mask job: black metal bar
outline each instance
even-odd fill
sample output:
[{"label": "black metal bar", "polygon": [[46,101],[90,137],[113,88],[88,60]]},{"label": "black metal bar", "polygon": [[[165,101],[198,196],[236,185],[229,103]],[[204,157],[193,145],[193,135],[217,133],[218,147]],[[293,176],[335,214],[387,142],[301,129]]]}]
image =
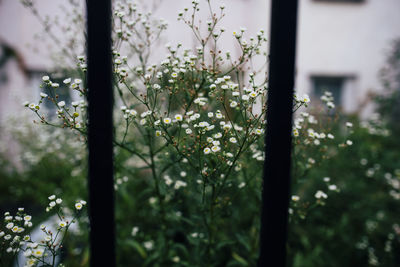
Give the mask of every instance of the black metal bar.
[{"label": "black metal bar", "polygon": [[265,152],[263,195],[260,240],[260,253],[258,263],[258,267],[273,266],[282,267],[286,265],[286,252],[287,232],[290,186],[291,144],[292,118],[293,93],[295,73],[295,59],[297,12],[298,0],[273,0],[271,12],[270,54],[269,77],[269,84],[267,114],[267,129],[265,141],[266,145]]},{"label": "black metal bar", "polygon": [[87,78],[88,82],[88,95],[89,127],[88,131],[89,151],[89,207],[90,229],[90,244],[91,250],[90,261],[90,265],[94,267],[103,266],[111,267],[116,266],[115,235],[114,208],[113,156],[113,148],[112,144],[113,134],[113,127],[112,112],[113,104],[112,79],[111,34],[111,0],[87,0],[87,38],[88,74]]}]

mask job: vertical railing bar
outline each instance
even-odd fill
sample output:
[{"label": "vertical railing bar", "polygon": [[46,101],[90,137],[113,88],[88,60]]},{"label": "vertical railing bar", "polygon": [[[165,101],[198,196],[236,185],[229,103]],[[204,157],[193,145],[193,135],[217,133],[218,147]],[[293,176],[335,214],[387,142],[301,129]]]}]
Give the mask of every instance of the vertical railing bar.
[{"label": "vertical railing bar", "polygon": [[89,156],[89,208],[90,230],[90,266],[96,267],[101,266],[111,267],[116,266],[115,235],[114,206],[113,158],[113,148],[112,144],[113,136],[113,125],[112,114],[113,104],[112,81],[111,36],[111,0],[86,0],[87,6],[87,44],[88,74],[87,78],[88,86],[88,110],[89,124],[88,128]]},{"label": "vertical railing bar", "polygon": [[273,266],[282,267],[286,265],[286,251],[290,181],[291,149],[292,116],[295,69],[296,31],[298,0],[272,0],[271,17],[270,50],[269,79],[269,85],[267,109],[267,125],[265,143],[265,155],[262,200],[262,209],[260,239],[260,253],[258,263],[258,267]]}]

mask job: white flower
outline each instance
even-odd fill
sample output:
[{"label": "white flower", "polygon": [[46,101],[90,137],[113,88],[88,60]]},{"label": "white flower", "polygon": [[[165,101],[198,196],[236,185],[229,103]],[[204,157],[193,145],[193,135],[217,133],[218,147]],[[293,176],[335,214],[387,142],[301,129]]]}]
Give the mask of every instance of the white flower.
[{"label": "white flower", "polygon": [[215,125],[209,125],[211,126],[207,126],[206,129],[208,131],[209,131],[215,128]]},{"label": "white flower", "polygon": [[139,230],[139,227],[136,226],[132,228],[131,236],[132,234],[132,236],[136,236]]},{"label": "white flower", "polygon": [[19,227],[17,226],[14,226],[14,228],[13,226],[11,230],[13,230],[11,231],[15,233],[18,232]]},{"label": "white flower", "polygon": [[211,150],[213,151],[211,152],[217,152],[221,150],[222,149],[218,146],[212,146]]},{"label": "white flower", "polygon": [[214,116],[213,112],[208,112],[207,116],[210,118],[212,118]]},{"label": "white flower", "polygon": [[187,183],[179,180],[175,182],[174,189],[178,190],[180,187],[186,187],[187,185]]},{"label": "white flower", "polygon": [[315,195],[315,198],[319,199],[322,198],[326,199],[328,197],[327,194],[326,195],[323,191],[319,190],[318,190]]},{"label": "white flower", "polygon": [[334,139],[334,136],[333,135],[329,133],[327,136],[329,139]]},{"label": "white flower", "polygon": [[5,235],[4,231],[1,231],[0,234],[0,238],[4,236]]},{"label": "white flower", "polygon": [[246,183],[245,182],[241,182],[238,186],[239,189],[243,188],[244,186],[245,188]]},{"label": "white flower", "polygon": [[57,83],[51,83],[51,86],[54,88],[58,88],[59,86],[59,84]]},{"label": "white flower", "polygon": [[181,177],[186,177],[187,173],[185,171],[181,171],[180,174]]},{"label": "white flower", "polygon": [[129,114],[134,117],[137,115],[137,111],[133,109],[129,111]]},{"label": "white flower", "polygon": [[232,137],[228,140],[232,143],[237,143],[237,141],[235,137]]},{"label": "white flower", "polygon": [[62,228],[68,225],[67,224],[67,223],[63,221],[60,221],[59,224],[60,227]]},{"label": "white flower", "polygon": [[337,186],[333,184],[328,186],[329,190],[336,191],[337,190]]},{"label": "white flower", "polygon": [[222,134],[220,133],[216,133],[215,135],[214,133],[214,138],[218,139],[222,137]]},{"label": "white flower", "polygon": [[254,91],[251,91],[249,95],[250,97],[255,98],[257,95],[258,94]]},{"label": "white flower", "polygon": [[63,80],[64,85],[65,84],[69,84],[71,82],[71,78],[66,78],[68,79]]},{"label": "white flower", "polygon": [[204,152],[204,154],[209,154],[211,151],[211,149],[207,147],[203,150]]},{"label": "white flower", "polygon": [[14,224],[14,223],[11,222],[7,224],[6,227],[8,229],[9,229],[13,228]]},{"label": "white flower", "polygon": [[349,147],[350,146],[354,143],[350,140],[347,140],[346,143]]},{"label": "white flower", "polygon": [[56,202],[55,201],[51,201],[49,204],[50,207],[54,207],[56,204]]},{"label": "white flower", "polygon": [[256,129],[255,132],[258,136],[259,135],[263,134],[264,130],[262,129]]},{"label": "white flower", "polygon": [[149,250],[153,249],[154,243],[153,241],[147,241],[143,243],[144,247],[148,250]]},{"label": "white flower", "polygon": [[351,122],[346,122],[346,127],[350,128],[354,126],[353,125]]},{"label": "white flower", "polygon": [[178,114],[177,115],[176,113],[175,118],[177,121],[182,121],[183,119],[182,115]]},{"label": "white flower", "polygon": [[44,252],[44,249],[35,249],[32,254],[34,256],[38,258],[42,257]]},{"label": "white flower", "polygon": [[323,178],[324,182],[329,182],[330,181],[330,177],[325,177]]},{"label": "white flower", "polygon": [[49,242],[53,239],[50,237],[52,236],[48,235],[46,237],[45,235],[44,241]]},{"label": "white flower", "polygon": [[156,131],[156,136],[158,137],[162,135],[162,132],[159,130]]},{"label": "white flower", "polygon": [[56,200],[56,204],[61,204],[62,203],[62,199],[61,198],[57,198]]},{"label": "white flower", "polygon": [[10,240],[12,236],[9,234],[8,234],[3,238],[6,240]]},{"label": "white flower", "polygon": [[166,185],[170,186],[173,182],[173,180],[167,175],[166,174],[163,178],[166,184]]},{"label": "white flower", "polygon": [[48,82],[50,80],[49,76],[43,76],[42,79],[44,82]]},{"label": "white flower", "polygon": [[235,101],[233,101],[230,103],[230,107],[235,108],[233,107],[237,107],[238,103]]},{"label": "white flower", "polygon": [[186,134],[192,134],[192,130],[188,128],[188,129],[185,130]]},{"label": "white flower", "polygon": [[60,101],[58,104],[58,106],[62,108],[63,107],[65,106],[65,101]]},{"label": "white flower", "polygon": [[41,91],[40,95],[42,98],[46,98],[48,95],[42,92]]},{"label": "white flower", "polygon": [[208,127],[209,125],[209,123],[205,121],[203,121],[199,123],[199,127]]},{"label": "white flower", "polygon": [[77,210],[81,210],[83,206],[82,203],[78,202],[79,203],[75,203],[75,207]]},{"label": "white flower", "polygon": [[291,197],[292,201],[296,202],[300,200],[300,197],[296,195],[294,195]]},{"label": "white flower", "polygon": [[171,119],[169,118],[164,118],[163,121],[165,124],[170,124],[171,123]]},{"label": "white flower", "polygon": [[301,100],[303,103],[309,103],[310,101],[310,99],[308,95],[306,94],[304,94]]},{"label": "white flower", "polygon": [[242,95],[242,100],[244,101],[248,101],[249,100],[249,96],[247,95]]}]

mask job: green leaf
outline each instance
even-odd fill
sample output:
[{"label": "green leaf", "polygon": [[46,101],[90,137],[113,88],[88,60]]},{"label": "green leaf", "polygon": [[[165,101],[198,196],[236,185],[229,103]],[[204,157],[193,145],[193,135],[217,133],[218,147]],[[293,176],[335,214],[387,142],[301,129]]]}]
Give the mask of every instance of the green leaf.
[{"label": "green leaf", "polygon": [[238,262],[246,266],[248,266],[248,262],[243,258],[236,253],[234,252],[233,251],[232,256],[237,262]]},{"label": "green leaf", "polygon": [[147,254],[146,251],[141,244],[133,240],[129,240],[125,243],[130,246],[134,248],[140,255],[143,259],[147,258]]}]

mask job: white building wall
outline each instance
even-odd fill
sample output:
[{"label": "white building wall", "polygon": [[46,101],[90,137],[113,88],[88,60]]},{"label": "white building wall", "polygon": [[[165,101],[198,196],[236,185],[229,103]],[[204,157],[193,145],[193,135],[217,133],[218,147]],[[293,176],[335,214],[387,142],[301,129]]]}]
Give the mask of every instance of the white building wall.
[{"label": "white building wall", "polygon": [[[299,13],[297,59],[297,88],[307,93],[311,87],[310,75],[342,76],[355,76],[344,93],[344,109],[348,112],[355,112],[367,96],[367,92],[379,92],[381,88],[378,72],[384,65],[386,53],[390,46],[390,42],[395,38],[400,38],[400,0],[366,0],[360,3],[338,3],[320,2],[312,0],[300,0]],[[365,116],[372,110],[368,109],[361,115]]]}]

